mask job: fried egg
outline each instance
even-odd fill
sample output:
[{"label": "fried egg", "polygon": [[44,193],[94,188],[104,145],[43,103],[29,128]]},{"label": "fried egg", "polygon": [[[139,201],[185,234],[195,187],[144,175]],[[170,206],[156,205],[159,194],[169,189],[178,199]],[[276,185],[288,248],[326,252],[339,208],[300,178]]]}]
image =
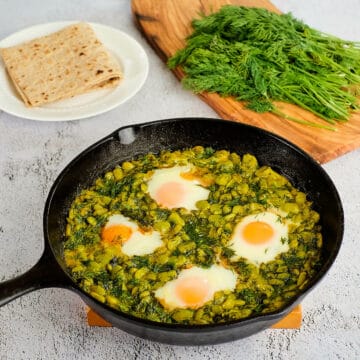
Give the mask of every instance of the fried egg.
[{"label": "fried egg", "polygon": [[230,260],[236,260],[242,257],[254,264],[257,265],[268,262],[274,259],[278,254],[283,253],[289,250],[288,239],[288,225],[284,219],[281,216],[271,212],[264,212],[256,214],[245,216],[236,226],[231,237],[229,249],[230,248],[236,253]]},{"label": "fried egg", "polygon": [[176,208],[185,208],[189,210],[196,210],[196,202],[200,200],[207,200],[210,191],[200,185],[200,181],[196,177],[186,176],[190,172],[190,167],[186,166],[173,166],[175,167],[155,170],[151,178],[148,182],[148,190],[149,194],[160,206],[171,209]]},{"label": "fried egg", "polygon": [[153,253],[157,248],[162,246],[163,244],[160,233],[154,230],[146,232],[139,228],[139,226],[128,218],[120,214],[115,214],[110,216],[107,223],[103,228],[101,234],[101,238],[104,243],[121,246],[121,249],[123,253],[129,256],[135,256],[133,255],[141,256]]},{"label": "fried egg", "polygon": [[227,290],[232,291],[235,289],[237,278],[236,274],[231,270],[225,268],[219,265],[214,264],[209,268],[202,268],[195,266],[181,271],[176,279],[170,281],[155,291],[155,296],[164,307],[169,310],[172,310],[176,308],[188,308],[195,309],[200,307],[212,299],[217,291],[223,291]]}]

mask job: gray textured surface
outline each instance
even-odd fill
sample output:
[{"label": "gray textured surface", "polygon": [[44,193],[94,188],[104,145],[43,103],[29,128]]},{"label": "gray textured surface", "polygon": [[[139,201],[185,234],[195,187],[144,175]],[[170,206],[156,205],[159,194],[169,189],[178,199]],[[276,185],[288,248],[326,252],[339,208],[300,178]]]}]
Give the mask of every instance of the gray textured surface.
[{"label": "gray textured surface", "polygon": [[[301,330],[269,330],[246,339],[222,345],[202,347],[173,347],[141,340],[114,328],[91,328],[86,325],[84,307],[79,297],[68,291],[53,289],[40,290],[22,297],[0,309],[0,360],[35,359],[228,359],[360,359],[360,269],[358,249],[358,240],[360,212],[360,149],[324,165],[337,187],[344,204],[346,224],[343,246],[334,265],[324,280],[303,302],[304,320]],[[29,269],[39,258],[43,248],[42,231],[42,213],[45,200],[52,182],[60,171],[76,154],[96,140],[122,125],[178,116],[216,116],[214,112],[197,98],[184,90],[139,34],[132,21],[129,2],[125,0],[54,0],[48,1],[0,0],[0,38],[33,24],[59,20],[79,19],[107,24],[127,32],[142,43],[150,59],[150,73],[145,85],[137,95],[125,104],[105,114],[84,120],[64,123],[44,123],[16,118],[0,111],[0,281],[11,278]],[[313,26],[349,39],[360,40],[360,0],[311,1],[275,0],[275,4],[283,11],[290,11]]]}]

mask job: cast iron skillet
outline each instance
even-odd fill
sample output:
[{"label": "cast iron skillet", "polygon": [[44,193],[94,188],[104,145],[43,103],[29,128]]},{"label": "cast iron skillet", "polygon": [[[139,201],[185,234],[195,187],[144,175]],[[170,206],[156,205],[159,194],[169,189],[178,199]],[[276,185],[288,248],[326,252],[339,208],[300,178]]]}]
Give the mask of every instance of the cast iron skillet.
[{"label": "cast iron skillet", "polygon": [[[91,308],[115,326],[123,330],[146,339],[178,345],[194,345],[213,344],[235,340],[251,335],[267,328],[289,313],[324,276],[333,263],[341,245],[343,234],[343,209],[337,190],[328,175],[314,160],[296,146],[277,136],[255,127],[223,120],[196,118],[179,118],[159,121],[120,128],[88,148],[73,160],[59,175],[51,189],[46,202],[43,222],[44,228],[45,250],[37,264],[23,275],[0,284],[0,306],[16,298],[33,290],[49,287],[58,287],[70,289],[78,293]],[[284,309],[270,314],[256,316],[249,319],[214,325],[201,325],[195,326],[164,324],[139,319],[115,310],[97,301],[80,289],[67,273],[63,257],[63,245],[67,213],[71,203],[82,188],[90,187],[95,179],[122,162],[138,155],[150,152],[158,152],[163,149],[179,149],[196,145],[211,146],[216,149],[227,149],[241,154],[246,153],[254,154],[261,165],[266,164],[287,177],[298,188],[308,194],[320,216],[324,241],[323,252],[324,261],[320,270],[309,286],[305,289]]]}]

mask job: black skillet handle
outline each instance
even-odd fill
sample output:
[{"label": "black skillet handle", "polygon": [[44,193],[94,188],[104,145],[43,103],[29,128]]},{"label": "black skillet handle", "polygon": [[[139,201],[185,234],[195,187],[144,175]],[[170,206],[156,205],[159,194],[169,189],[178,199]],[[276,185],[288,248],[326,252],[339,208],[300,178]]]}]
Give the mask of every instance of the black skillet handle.
[{"label": "black skillet handle", "polygon": [[47,247],[38,262],[29,270],[25,273],[19,276],[1,283],[0,284],[0,307],[17,298],[18,297],[35,290],[50,287],[58,287],[71,288],[72,283],[58,264],[48,248]]}]

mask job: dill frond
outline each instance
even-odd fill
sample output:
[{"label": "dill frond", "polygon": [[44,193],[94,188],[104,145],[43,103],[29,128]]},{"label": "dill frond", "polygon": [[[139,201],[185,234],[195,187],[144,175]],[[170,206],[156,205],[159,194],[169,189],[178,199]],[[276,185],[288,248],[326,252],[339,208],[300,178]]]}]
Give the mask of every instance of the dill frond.
[{"label": "dill frond", "polygon": [[352,111],[360,108],[357,96],[360,92],[360,43],[343,40],[312,28],[288,14],[276,14],[263,9],[228,5],[223,7],[217,12],[192,21],[193,33],[188,37],[186,47],[178,51],[167,63],[170,68],[182,66],[185,73],[183,83],[186,88],[198,93],[205,91],[218,93],[223,96],[233,96],[240,101],[245,101],[248,108],[259,113],[269,111],[290,120],[313,126],[334,130],[334,127],[318,125],[290,117],[275,108],[273,101],[281,101],[295,104],[313,113],[333,125],[340,121],[347,121]]}]

